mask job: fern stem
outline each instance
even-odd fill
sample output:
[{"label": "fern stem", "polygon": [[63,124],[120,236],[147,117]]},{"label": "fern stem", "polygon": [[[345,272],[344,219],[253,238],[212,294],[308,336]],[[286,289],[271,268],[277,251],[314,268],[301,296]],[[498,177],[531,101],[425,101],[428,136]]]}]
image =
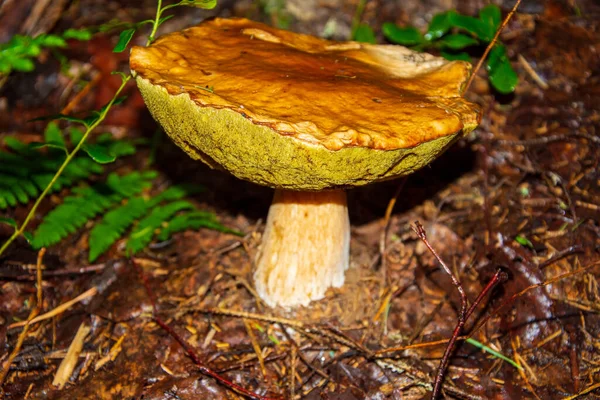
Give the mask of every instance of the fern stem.
[{"label": "fern stem", "polygon": [[131,79],[131,75],[130,75],[123,79],[121,86],[118,88],[113,97],[107,105],[101,112],[96,120],[92,124],[88,126],[82,138],[72,151],[67,156],[51,180],[37,199],[21,225],[0,248],[0,256],[15,239],[24,233],[26,228],[36,212],[39,206],[63,172],[67,166],[76,155],[86,141],[90,133],[103,121],[124,88]]},{"label": "fern stem", "polygon": [[156,14],[151,33],[148,37],[147,41],[146,46],[150,45],[154,39],[158,28],[161,15],[164,10],[162,8],[162,0],[158,0],[157,3],[157,10]]}]

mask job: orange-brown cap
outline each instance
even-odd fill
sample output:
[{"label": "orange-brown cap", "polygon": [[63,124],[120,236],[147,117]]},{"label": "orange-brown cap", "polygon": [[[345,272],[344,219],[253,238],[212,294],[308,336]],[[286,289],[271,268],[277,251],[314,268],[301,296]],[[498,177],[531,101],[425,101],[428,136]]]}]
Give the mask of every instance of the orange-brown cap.
[{"label": "orange-brown cap", "polygon": [[429,163],[461,133],[471,131],[479,122],[479,107],[461,98],[461,89],[470,74],[470,63],[450,61],[394,45],[373,45],[354,42],[335,42],[277,29],[244,19],[213,19],[198,26],[164,36],[147,48],[133,47],[130,64],[149,109],[175,142],[195,158],[199,158],[214,167],[221,166],[239,177],[272,187],[302,190],[316,190],[335,187],[356,186],[409,173]]}]

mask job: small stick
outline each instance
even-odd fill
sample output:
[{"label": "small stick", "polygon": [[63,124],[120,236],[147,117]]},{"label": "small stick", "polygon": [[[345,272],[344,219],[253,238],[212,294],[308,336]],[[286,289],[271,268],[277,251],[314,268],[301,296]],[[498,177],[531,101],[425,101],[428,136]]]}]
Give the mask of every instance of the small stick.
[{"label": "small stick", "polygon": [[251,343],[256,355],[259,362],[260,369],[263,376],[263,379],[267,379],[267,374],[263,354],[257,339],[252,329],[252,327],[248,319],[243,319],[244,324],[249,337],[250,337]]},{"label": "small stick", "polygon": [[[90,273],[100,271],[106,268],[106,263],[102,263],[77,268],[69,268],[53,270],[42,270],[42,274],[44,278],[55,277],[70,275],[77,275],[86,273]],[[0,279],[5,280],[27,281],[32,280],[36,280],[35,276],[37,273],[33,273],[18,275],[0,274]]]},{"label": "small stick", "polygon": [[467,92],[471,85],[477,73],[493,47],[496,43],[500,34],[514,14],[519,6],[522,0],[517,0],[515,4],[507,16],[503,21],[501,25],[497,31],[494,37],[487,47],[484,53],[477,64],[465,86],[463,92],[463,96]]},{"label": "small stick", "polygon": [[66,355],[61,362],[55,374],[52,385],[58,387],[59,390],[64,388],[64,387],[72,375],[79,357],[82,351],[85,341],[85,340],[91,329],[85,322],[80,325],[76,334],[69,347]]},{"label": "small stick", "polygon": [[75,298],[64,303],[60,305],[54,309],[44,314],[37,316],[33,320],[29,321],[22,321],[14,323],[8,326],[8,329],[11,329],[35,323],[51,318],[60,314],[64,312],[69,309],[73,305],[90,297],[92,297],[98,293],[98,289],[96,287],[92,287],[92,288],[83,293]]}]

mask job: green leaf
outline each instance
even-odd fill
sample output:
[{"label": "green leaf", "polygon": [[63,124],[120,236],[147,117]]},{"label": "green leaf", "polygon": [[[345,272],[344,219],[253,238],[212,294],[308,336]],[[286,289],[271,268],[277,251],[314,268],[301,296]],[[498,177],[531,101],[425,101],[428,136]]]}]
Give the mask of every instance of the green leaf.
[{"label": "green leaf", "polygon": [[76,146],[82,140],[84,136],[84,132],[80,129],[76,127],[70,127],[69,130],[69,134],[72,146]]},{"label": "green leaf", "polygon": [[106,146],[95,144],[83,143],[82,149],[95,161],[101,164],[104,164],[114,162],[116,158],[114,154],[111,154]]},{"label": "green leaf", "polygon": [[171,201],[178,200],[188,195],[198,193],[204,191],[204,189],[202,186],[194,185],[173,185],[151,199],[149,201],[152,206],[155,206],[161,202],[166,201]]},{"label": "green leaf", "polygon": [[469,16],[462,15],[457,13],[449,13],[450,26],[461,29],[473,34],[478,38],[483,41],[488,42],[493,38],[493,33],[490,37],[488,25],[479,19]]},{"label": "green leaf", "polygon": [[392,23],[387,22],[382,25],[382,30],[385,37],[392,42],[403,45],[408,46],[420,44],[424,42],[424,39],[422,35],[416,28],[412,27],[401,28],[396,25]]},{"label": "green leaf", "polygon": [[488,60],[487,67],[490,82],[497,91],[503,94],[513,93],[518,83],[518,76],[512,67],[506,53],[506,49],[504,45],[501,44],[494,46],[490,52]]},{"label": "green leaf", "polygon": [[472,37],[462,34],[452,34],[443,37],[437,42],[442,48],[446,48],[454,50],[460,50],[464,48],[469,46],[476,45],[479,43],[477,40]]},{"label": "green leaf", "polygon": [[4,58],[0,57],[0,74],[8,75],[11,71],[12,68],[10,63]]},{"label": "green leaf", "polygon": [[457,60],[471,62],[471,58],[469,54],[465,52],[455,53],[446,52],[442,51],[441,56],[448,60],[453,61]]},{"label": "green leaf", "polygon": [[480,20],[484,22],[489,28],[489,32],[491,33],[492,37],[500,26],[501,22],[501,11],[499,7],[493,4],[489,4],[480,10],[479,15]]},{"label": "green leaf", "polygon": [[114,53],[119,53],[124,51],[127,47],[132,38],[135,33],[135,29],[131,28],[133,29],[127,29],[121,32],[119,36],[119,39],[116,45],[113,50]]},{"label": "green leaf", "polygon": [[515,237],[515,241],[521,245],[525,247],[529,247],[529,248],[533,249],[534,247],[531,241],[524,236],[520,235],[518,235]]},{"label": "green leaf", "polygon": [[356,29],[353,36],[353,40],[360,42],[367,43],[376,44],[376,38],[374,32],[370,26],[365,24],[360,24]]},{"label": "green leaf", "polygon": [[27,58],[12,58],[14,59],[10,60],[12,65],[12,69],[23,72],[29,72],[33,71],[35,66],[33,61]]},{"label": "green leaf", "polygon": [[183,5],[191,6],[200,8],[205,9],[211,9],[215,7],[217,3],[217,0],[189,0],[187,1],[183,1],[182,4]]},{"label": "green leaf", "polygon": [[115,174],[110,174],[105,182],[97,184],[92,187],[74,188],[71,195],[64,198],[63,203],[48,213],[35,232],[32,246],[37,249],[55,244],[70,234],[75,232],[90,220],[126,198],[133,197],[151,185],[152,173],[145,173],[135,172],[122,176]]},{"label": "green leaf", "polygon": [[64,145],[64,143],[55,141],[49,141],[45,142],[36,142],[30,143],[28,147],[33,150],[35,150],[47,147],[57,149],[62,151],[66,154],[68,154],[68,150],[67,149]]},{"label": "green leaf", "polygon": [[16,221],[14,219],[5,217],[0,217],[0,223],[8,224],[9,225],[16,229],[18,228]]},{"label": "green leaf", "polygon": [[89,262],[94,262],[98,257],[109,249],[124,233],[136,220],[142,217],[147,213],[150,206],[149,202],[140,196],[129,200],[126,204],[116,208],[106,213],[101,221],[91,230],[89,240]]},{"label": "green leaf", "polygon": [[60,144],[64,147],[66,146],[61,129],[59,127],[55,122],[50,122],[46,127],[44,134],[44,141],[53,143]]},{"label": "green leaf", "polygon": [[430,41],[438,39],[447,33],[451,27],[449,14],[454,11],[450,11],[444,13],[436,14],[432,19],[424,36],[427,41]]},{"label": "green leaf", "polygon": [[183,185],[174,185],[155,196],[147,200],[141,197],[132,198],[124,205],[118,207],[106,213],[102,220],[95,226],[90,233],[89,244],[90,247],[89,258],[90,263],[94,261],[102,254],[112,246],[135,221],[147,215],[149,210],[157,206],[160,208],[159,204],[165,201],[170,201],[179,200],[189,194],[201,191],[203,188],[199,186]]},{"label": "green leaf", "polygon": [[92,37],[92,33],[90,30],[83,28],[85,29],[76,29],[70,28],[63,32],[63,38],[68,39],[73,39],[81,41],[87,41],[91,39]]},{"label": "green leaf", "polygon": [[182,214],[180,214],[171,219],[161,230],[157,236],[157,240],[162,241],[169,239],[174,233],[190,229],[196,230],[202,228],[206,228],[216,230],[222,232],[234,234],[238,236],[244,236],[241,232],[227,228],[217,221],[216,217],[213,213],[202,211],[193,211]]},{"label": "green leaf", "polygon": [[13,207],[17,205],[17,199],[14,194],[10,190],[0,187],[0,208],[6,208],[9,206]]},{"label": "green leaf", "polygon": [[28,156],[34,155],[36,152],[30,148],[30,146],[11,136],[6,136],[4,140],[5,145],[11,150],[21,155]]},{"label": "green leaf", "polygon": [[65,41],[62,37],[55,35],[42,35],[38,38],[40,38],[39,42],[44,46],[49,47],[67,47],[67,45]]},{"label": "green leaf", "polygon": [[178,212],[187,209],[192,209],[195,207],[189,202],[184,200],[180,200],[167,204],[167,205],[155,207],[148,216],[141,220],[131,233],[127,242],[127,251],[132,255],[140,251],[150,243],[155,235],[157,229],[165,222]]},{"label": "green leaf", "polygon": [[491,70],[489,75],[489,79],[493,87],[499,92],[503,94],[509,94],[514,92],[517,84],[518,84],[518,76],[516,72],[512,67],[508,60],[504,60]]}]

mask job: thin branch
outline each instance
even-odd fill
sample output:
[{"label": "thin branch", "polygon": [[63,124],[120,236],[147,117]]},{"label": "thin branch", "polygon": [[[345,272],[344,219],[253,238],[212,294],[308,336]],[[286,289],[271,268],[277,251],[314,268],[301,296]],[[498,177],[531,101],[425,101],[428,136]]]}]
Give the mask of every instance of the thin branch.
[{"label": "thin branch", "polygon": [[[105,269],[107,265],[106,263],[102,263],[77,268],[69,268],[53,270],[42,270],[42,274],[43,278],[58,277],[66,276],[71,275],[78,275],[87,273],[91,273],[101,271]],[[0,273],[0,280],[32,281],[35,281],[37,272],[29,272],[29,273],[17,275],[13,275],[6,273]]]},{"label": "thin branch", "polygon": [[517,0],[515,4],[507,16],[503,21],[492,40],[487,47],[484,53],[477,64],[465,86],[463,92],[463,97],[470,87],[477,73],[483,64],[489,53],[496,43],[500,34],[505,27],[508,23],[519,6],[522,0]]}]

